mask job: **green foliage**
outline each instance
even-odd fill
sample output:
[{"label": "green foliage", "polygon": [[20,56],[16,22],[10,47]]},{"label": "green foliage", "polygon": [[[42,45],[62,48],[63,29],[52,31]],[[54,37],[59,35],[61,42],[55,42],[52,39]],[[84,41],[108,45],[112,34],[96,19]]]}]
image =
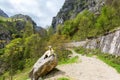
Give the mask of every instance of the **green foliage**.
[{"label": "green foliage", "polygon": [[[27,68],[22,71],[17,72],[13,77],[13,80],[31,80],[27,78],[30,78],[28,76],[29,72],[31,69],[32,68]],[[0,76],[0,80],[11,80],[10,79],[9,75],[10,74],[6,73],[2,76]],[[5,79],[3,79],[3,78],[4,78]]]},{"label": "green foliage", "polygon": [[74,25],[72,20],[69,20],[65,22],[64,25],[63,29],[62,30],[62,34],[69,35],[67,36],[72,36],[74,34],[75,30],[74,26],[72,25]]},{"label": "green foliage", "polygon": [[76,57],[65,59],[64,57],[59,63],[59,65],[65,64],[69,64],[76,63],[78,61],[79,57],[78,56],[74,56]]},{"label": "green foliage", "polygon": [[116,14],[115,16],[116,12],[114,8],[105,6],[105,7],[102,8],[101,14],[98,18],[96,24],[97,29],[98,27],[99,33],[103,33],[102,32],[104,33],[112,29],[114,29],[114,27],[118,27],[119,26],[115,24],[117,24],[116,20],[117,22],[116,18]]},{"label": "green foliage", "polygon": [[20,70],[20,71],[24,69],[25,68],[33,66],[33,65],[40,56],[41,58],[41,55],[45,52],[45,48],[46,44],[45,45],[45,40],[40,38],[41,37],[37,34],[32,34],[32,35],[26,38],[17,38],[13,39],[8,45],[7,44],[4,50],[5,52],[3,55],[3,56],[5,60],[4,60],[6,64],[6,67],[8,67],[7,70],[7,72],[8,70],[10,75],[14,75],[16,72]]},{"label": "green foliage", "polygon": [[[33,66],[33,65],[40,56],[41,58],[41,56],[45,51],[45,47],[47,43],[46,42],[47,39],[43,38],[40,37],[42,36],[38,35],[40,34],[34,33],[34,29],[33,25],[30,21],[26,21],[21,19],[17,19],[7,18],[0,17],[0,31],[4,32],[9,34],[9,36],[11,39],[10,43],[6,45],[7,46],[3,49],[0,49],[0,61],[1,59],[2,63],[5,63],[2,65],[5,65],[5,72],[6,70],[9,74],[9,76],[13,76],[15,74],[19,71],[21,71],[26,68],[29,67]],[[4,40],[0,40],[0,43],[6,42]]]},{"label": "green foliage", "polygon": [[28,21],[27,21],[25,26],[24,37],[25,38],[31,36],[34,32],[33,25]]},{"label": "green foliage", "polygon": [[120,73],[120,56],[111,55],[111,54],[104,53],[99,50],[95,50],[87,49],[80,47],[79,48],[75,48],[75,51],[83,55],[89,56],[93,56],[96,55],[99,59],[103,61],[107,64],[113,67],[114,68]]},{"label": "green foliage", "polygon": [[65,47],[64,43],[66,43],[70,40],[64,35],[55,34],[52,36],[51,37],[49,40],[47,45],[49,46],[50,44],[52,46],[55,51],[55,52],[58,56],[59,61],[61,61],[63,59],[68,59],[68,55],[72,53],[71,52],[65,49]]},{"label": "green foliage", "polygon": [[76,18],[71,20],[66,21],[64,24],[62,29],[61,30],[62,34],[69,36],[76,40],[80,40],[85,39],[85,38],[90,36],[89,33],[90,30],[93,29],[94,19],[95,18],[92,12],[91,14],[89,11],[85,10],[82,14],[78,14]]},{"label": "green foliage", "polygon": [[48,27],[47,35],[50,37],[51,36],[54,34],[54,30],[52,26]]},{"label": "green foliage", "polygon": [[24,67],[25,61],[24,63],[23,56],[23,52],[22,39],[20,38],[18,38],[13,40],[6,46],[5,51],[4,57],[5,56],[7,60],[5,61],[9,64],[6,64],[10,66],[9,68],[10,72],[10,74],[12,74],[16,72],[16,70],[20,69],[21,71]]},{"label": "green foliage", "polygon": [[0,49],[0,55],[3,55],[4,53],[4,48],[2,49]]},{"label": "green foliage", "polygon": [[24,42],[24,57],[26,60],[25,59],[26,63],[25,66],[28,67],[32,66],[39,57],[41,57],[41,56],[45,51],[46,43],[45,39],[42,39],[41,36],[40,38],[38,34],[32,34],[31,36],[26,38]]},{"label": "green foliage", "polygon": [[98,58],[106,63],[114,68],[120,73],[120,57],[116,57],[115,55],[105,54],[101,54],[103,55],[98,55]]},{"label": "green foliage", "polygon": [[57,80],[69,80],[71,79],[64,77],[60,77],[62,78],[58,78]]},{"label": "green foliage", "polygon": [[32,35],[31,36],[26,38],[24,44],[25,44],[25,48],[24,57],[35,57],[34,53],[35,55],[35,52],[37,57],[39,53],[38,51],[38,48],[41,47],[37,44],[40,43],[41,38],[36,34],[34,34]]},{"label": "green foliage", "polygon": [[41,55],[45,52],[45,48],[46,44],[45,43],[45,39],[41,39],[41,37],[37,34],[32,34],[32,35],[26,38],[17,38],[13,39],[8,45],[7,44],[4,50],[5,52],[3,55],[3,56],[5,60],[4,60],[6,64],[6,67],[8,67],[7,70],[7,72],[8,70],[10,75],[14,75],[17,71],[20,71],[28,67],[34,66],[33,65],[40,56],[41,58]]},{"label": "green foliage", "polygon": [[[9,71],[9,76],[13,76],[15,74],[19,71],[21,71],[26,68],[29,67],[33,66],[33,65],[41,55],[45,52],[45,48],[47,44],[47,40],[46,37],[41,37],[38,33],[34,33],[34,29],[33,25],[30,21],[26,21],[18,19],[4,18],[0,18],[0,21],[3,21],[1,22],[0,23],[0,31],[4,31],[5,33],[9,33],[11,38],[12,38],[9,44],[8,43],[4,49],[0,49],[0,59],[3,63],[4,61],[5,69],[8,73]],[[4,40],[0,40],[0,43],[6,42]]]}]

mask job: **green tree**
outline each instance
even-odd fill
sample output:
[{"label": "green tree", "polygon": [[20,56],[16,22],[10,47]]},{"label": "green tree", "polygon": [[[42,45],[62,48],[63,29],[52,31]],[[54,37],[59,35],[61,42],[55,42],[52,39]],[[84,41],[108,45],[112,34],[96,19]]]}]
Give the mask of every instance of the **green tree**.
[{"label": "green tree", "polygon": [[20,38],[19,38],[12,40],[5,48],[5,54],[7,61],[6,60],[7,64],[11,67],[9,67],[10,75],[12,75],[18,70],[22,70],[24,67],[23,52],[23,48],[22,44],[23,40]]},{"label": "green tree", "polygon": [[114,28],[115,26],[116,28],[116,19],[115,15],[116,13],[114,8],[108,6],[104,6],[102,9],[101,14],[98,18],[96,23],[96,27],[99,31],[97,32],[101,33],[105,33]]},{"label": "green tree", "polygon": [[40,55],[40,54],[39,50],[41,46],[41,41],[40,43],[41,39],[38,34],[32,34],[31,36],[26,38],[25,41],[24,46],[25,44],[25,48],[24,57],[29,58],[34,58]]},{"label": "green tree", "polygon": [[47,30],[47,34],[48,36],[52,36],[55,32],[53,27],[52,26],[48,26]]},{"label": "green tree", "polygon": [[[69,51],[66,50],[64,42],[65,43],[67,43],[69,40],[69,38],[64,35],[54,34],[49,40],[47,44],[48,46],[51,45],[55,51],[55,52],[58,56],[59,61],[63,59],[68,59],[68,55],[70,54]],[[58,39],[59,39],[59,40],[58,41]]]}]

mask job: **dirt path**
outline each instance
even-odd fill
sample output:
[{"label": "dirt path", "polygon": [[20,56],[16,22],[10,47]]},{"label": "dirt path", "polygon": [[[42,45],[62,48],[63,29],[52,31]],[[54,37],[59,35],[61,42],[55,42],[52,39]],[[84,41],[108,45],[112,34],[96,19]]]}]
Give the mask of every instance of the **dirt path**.
[{"label": "dirt path", "polygon": [[72,51],[74,56],[77,56],[75,55],[79,56],[79,61],[78,63],[63,65],[57,66],[58,71],[55,71],[49,74],[45,80],[57,80],[57,78],[62,77],[67,77],[71,79],[72,80],[120,80],[120,74],[117,73],[116,70],[104,63],[98,59],[94,57],[90,57],[82,56],[81,55],[76,53],[75,51],[71,50]]}]

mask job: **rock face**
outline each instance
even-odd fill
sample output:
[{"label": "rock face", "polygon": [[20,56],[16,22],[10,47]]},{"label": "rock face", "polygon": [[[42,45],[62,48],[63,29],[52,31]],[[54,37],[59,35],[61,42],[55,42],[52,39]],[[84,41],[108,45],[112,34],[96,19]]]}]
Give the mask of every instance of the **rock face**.
[{"label": "rock face", "polygon": [[49,57],[45,58],[45,55],[44,55],[34,64],[33,68],[29,74],[29,76],[31,79],[32,80],[37,80],[41,77],[48,73],[49,72],[54,68],[57,66],[57,59],[56,55],[52,55]]},{"label": "rock face", "polygon": [[105,3],[105,0],[65,0],[65,2],[63,6],[58,13],[56,17],[53,18],[52,25],[55,30],[58,24],[63,24],[65,21],[73,18],[77,16],[76,15],[86,9],[91,11],[95,13],[95,14],[99,14],[99,12],[101,8]]},{"label": "rock face", "polygon": [[4,11],[0,9],[0,16],[5,17],[7,18],[8,16]]},{"label": "rock face", "polygon": [[13,16],[11,16],[11,18],[16,19],[23,19],[25,21],[29,21],[34,25],[32,26],[36,26],[36,24],[32,19],[30,16],[21,14],[17,14]]},{"label": "rock face", "polygon": [[35,29],[35,33],[39,33],[41,37],[42,36],[43,37],[47,35],[47,31],[43,28],[40,26],[36,26]]},{"label": "rock face", "polygon": [[2,30],[2,27],[0,25],[0,49],[5,47],[5,45],[9,43],[11,39],[11,33],[7,30]]},{"label": "rock face", "polygon": [[77,47],[81,46],[85,48],[94,49],[99,49],[103,52],[105,53],[109,53],[115,55],[119,55],[120,57],[120,29],[117,30],[108,34],[95,39],[90,39],[92,40],[89,39],[85,41],[77,42],[75,42],[68,44],[69,48],[71,45],[73,47]]}]

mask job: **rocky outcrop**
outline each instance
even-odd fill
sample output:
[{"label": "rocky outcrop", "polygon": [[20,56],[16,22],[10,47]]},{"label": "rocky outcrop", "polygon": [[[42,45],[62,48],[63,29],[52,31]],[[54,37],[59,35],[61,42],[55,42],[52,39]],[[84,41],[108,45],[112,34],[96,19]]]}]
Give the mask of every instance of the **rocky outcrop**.
[{"label": "rocky outcrop", "polygon": [[36,24],[32,19],[30,16],[21,14],[17,14],[13,16],[10,17],[13,19],[18,19],[16,20],[21,19],[22,19],[22,20],[31,22],[33,25],[34,26],[36,26]]},{"label": "rocky outcrop", "polygon": [[8,18],[8,16],[4,11],[0,9],[0,16]]},{"label": "rocky outcrop", "polygon": [[37,80],[41,77],[48,73],[49,72],[54,68],[57,66],[57,59],[56,55],[52,54],[54,55],[52,55],[49,57],[45,58],[46,55],[44,55],[34,64],[33,68],[29,74],[29,76],[31,79],[32,80]]},{"label": "rocky outcrop", "polygon": [[108,33],[108,34],[95,39],[89,39],[85,41],[77,42],[73,42],[68,44],[67,46],[70,47],[77,47],[81,46],[85,48],[94,49],[100,49],[101,51],[105,53],[109,53],[115,55],[119,55],[120,57],[120,29],[116,30],[114,32]]},{"label": "rocky outcrop", "polygon": [[105,3],[105,0],[65,0],[65,2],[63,6],[58,13],[57,16],[53,18],[52,25],[55,30],[58,24],[63,24],[65,21],[73,18],[77,16],[76,15],[86,9],[95,13],[95,14],[99,14],[99,12],[101,8]]},{"label": "rocky outcrop", "polygon": [[11,33],[7,30],[2,30],[2,27],[0,27],[0,49],[5,47],[5,45],[9,43],[11,39]]},{"label": "rocky outcrop", "polygon": [[40,35],[41,37],[45,37],[47,35],[47,31],[43,28],[40,26],[36,26],[35,29],[35,33],[41,34]]}]

